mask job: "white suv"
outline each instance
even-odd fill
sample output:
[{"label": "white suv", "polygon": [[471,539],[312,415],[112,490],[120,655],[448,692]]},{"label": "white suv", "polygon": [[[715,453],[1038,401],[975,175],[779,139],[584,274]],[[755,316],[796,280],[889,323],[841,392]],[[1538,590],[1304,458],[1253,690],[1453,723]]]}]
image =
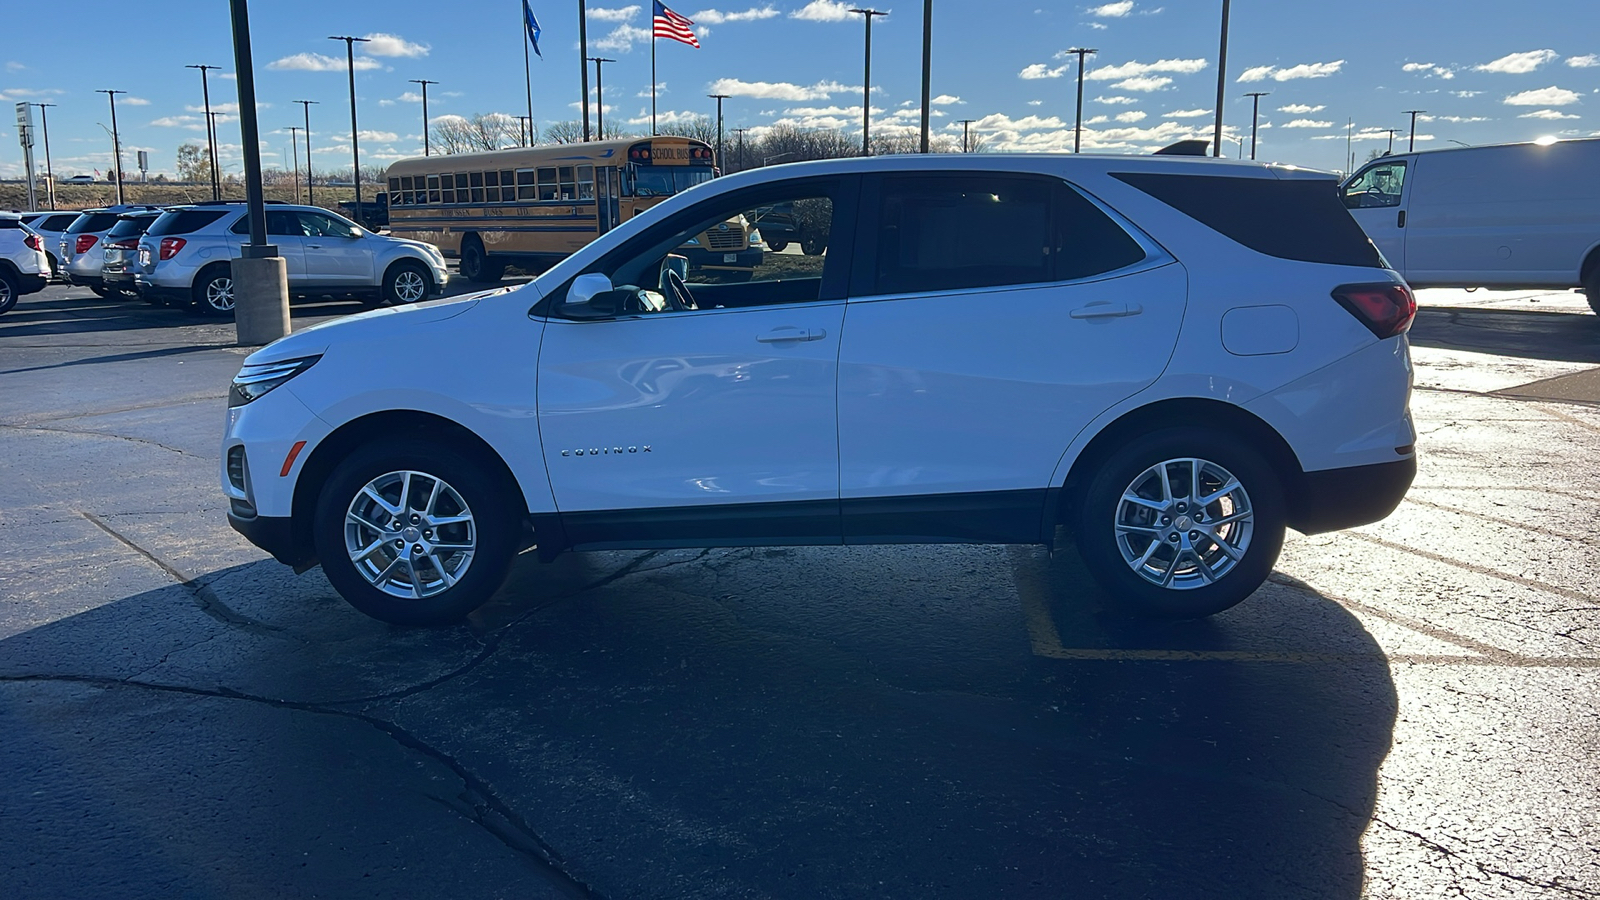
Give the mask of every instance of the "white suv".
[{"label": "white suv", "polygon": [[[1226,609],[1252,593],[1272,570],[1286,527],[1315,533],[1379,520],[1398,504],[1415,474],[1407,337],[1415,301],[1341,205],[1332,175],[1206,158],[983,155],[866,158],[765,168],[718,179],[652,208],[521,287],[330,322],[289,336],[249,356],[232,386],[221,473],[233,527],[290,566],[321,565],[332,583],[357,609],[392,623],[452,622],[484,602],[501,583],[517,550],[535,545],[544,560],[566,549],[932,542],[1051,544],[1065,526],[1089,568],[1121,603],[1158,616],[1200,616]],[[768,253],[748,284],[696,283],[674,249],[708,225],[787,203],[827,233],[823,254]]]},{"label": "white suv", "polygon": [[[290,297],[357,297],[373,305],[414,303],[441,292],[449,280],[443,257],[434,245],[373,233],[323,208],[272,203],[266,207],[266,235],[286,262]],[[154,302],[194,306],[203,313],[231,317],[235,306],[230,261],[238,257],[250,231],[246,205],[236,201],[211,201],[168,209],[141,237],[132,276],[140,296]]]},{"label": "white suv", "polygon": [[51,269],[41,236],[26,225],[18,214],[0,213],[0,315],[15,307],[21,296],[42,290],[47,284]]}]

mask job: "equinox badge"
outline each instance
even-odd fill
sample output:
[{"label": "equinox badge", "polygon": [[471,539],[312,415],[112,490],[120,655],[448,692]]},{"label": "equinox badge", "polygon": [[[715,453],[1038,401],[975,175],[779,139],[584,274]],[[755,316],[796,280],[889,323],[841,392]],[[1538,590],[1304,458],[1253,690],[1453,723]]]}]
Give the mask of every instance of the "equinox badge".
[{"label": "equinox badge", "polygon": [[560,455],[564,457],[578,456],[613,455],[640,453],[651,453],[653,448],[649,445],[637,446],[581,449],[569,450],[561,450]]}]

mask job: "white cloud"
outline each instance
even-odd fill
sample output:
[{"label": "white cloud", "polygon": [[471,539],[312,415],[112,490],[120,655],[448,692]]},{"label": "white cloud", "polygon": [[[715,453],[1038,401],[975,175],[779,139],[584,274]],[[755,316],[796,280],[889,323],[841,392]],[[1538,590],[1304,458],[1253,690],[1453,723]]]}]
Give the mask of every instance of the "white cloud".
[{"label": "white cloud", "polygon": [[1155,73],[1194,74],[1207,68],[1209,64],[1208,60],[1199,58],[1193,59],[1173,58],[1175,59],[1162,59],[1149,64],[1132,61],[1120,65],[1106,66],[1096,68],[1086,74],[1086,79],[1095,81],[1123,79]]},{"label": "white cloud", "polygon": [[1102,23],[1093,21],[1085,23],[1091,28],[1097,30],[1107,30],[1108,26]]},{"label": "white cloud", "polygon": [[588,19],[609,22],[625,22],[631,20],[642,11],[640,5],[630,5],[620,8],[592,8],[587,10]]},{"label": "white cloud", "polygon": [[703,10],[695,13],[690,18],[697,22],[714,25],[732,22],[752,21],[768,19],[778,16],[780,11],[770,5],[761,7],[752,7],[746,10],[738,12],[724,12],[714,9]]},{"label": "white cloud", "polygon": [[948,105],[965,105],[966,101],[955,95],[942,94],[931,99],[930,104],[935,106]]},{"label": "white cloud", "polygon": [[1565,64],[1570,67],[1579,68],[1586,68],[1600,66],[1600,55],[1594,54],[1590,54],[1582,56],[1574,56],[1566,59]]},{"label": "white cloud", "polygon": [[1087,13],[1092,16],[1101,17],[1121,18],[1130,14],[1134,6],[1133,0],[1119,0],[1119,2],[1114,2],[1095,7],[1088,8]]},{"label": "white cloud", "polygon": [[1474,70],[1509,74],[1522,74],[1531,73],[1543,65],[1556,59],[1559,55],[1554,50],[1543,49],[1510,54],[1485,64],[1474,66]]},{"label": "white cloud", "polygon": [[1303,118],[1293,120],[1282,125],[1283,128],[1325,128],[1332,127],[1333,122],[1329,121],[1323,121]]},{"label": "white cloud", "polygon": [[[267,68],[274,70],[329,72],[343,72],[347,70],[347,61],[343,58],[338,58],[318,53],[303,52],[278,59],[268,64]],[[368,57],[355,57],[354,62],[355,71],[364,71],[382,68],[380,62]]]},{"label": "white cloud", "polygon": [[1110,121],[1109,117],[1105,115],[1097,115],[1086,120],[1085,124],[1090,125],[1104,124]]},{"label": "white cloud", "polygon": [[183,115],[162,117],[152,121],[148,124],[155,127],[179,127],[199,131],[204,131],[202,124],[203,116],[196,116]]},{"label": "white cloud", "polygon": [[1116,121],[1120,122],[1131,123],[1140,121],[1147,117],[1146,112],[1135,110],[1130,110],[1118,114],[1114,117]]},{"label": "white cloud", "polygon": [[1526,91],[1508,96],[1503,100],[1504,104],[1523,106],[1565,106],[1579,101],[1580,95],[1575,92],[1553,86],[1546,88]]},{"label": "white cloud", "polygon": [[1161,114],[1163,118],[1193,118],[1205,116],[1207,117],[1211,116],[1213,111],[1210,109],[1189,109],[1185,110],[1176,110]]},{"label": "white cloud", "polygon": [[1050,78],[1060,78],[1069,67],[1065,65],[1052,69],[1043,63],[1035,63],[1027,66],[1019,72],[1018,77],[1027,80],[1034,80]]},{"label": "white cloud", "polygon": [[1238,78],[1237,82],[1252,82],[1264,80],[1268,78],[1281,82],[1300,79],[1328,77],[1339,72],[1346,61],[1338,60],[1333,62],[1301,64],[1281,69],[1275,66],[1259,66],[1246,69]]},{"label": "white cloud", "polygon": [[7,61],[5,65],[6,72],[16,72],[25,70],[28,67],[18,61]]},{"label": "white cloud", "polygon": [[835,22],[844,21],[852,17],[850,4],[836,0],[812,0],[803,7],[789,14],[790,18],[803,20],[823,22]]},{"label": "white cloud", "polygon": [[1139,102],[1136,98],[1124,96],[1112,95],[1114,96],[1103,96],[1095,97],[1093,102],[1111,105],[1124,105],[1135,104]]},{"label": "white cloud", "polygon": [[1311,113],[1323,110],[1326,106],[1322,105],[1313,106],[1297,103],[1278,107],[1278,111],[1294,114],[1304,114]]},{"label": "white cloud", "polygon": [[1468,99],[1475,97],[1484,93],[1484,91],[1478,90],[1461,90],[1449,92],[1453,95],[1460,98]]},{"label": "white cloud", "polygon": [[1165,76],[1135,76],[1115,83],[1111,85],[1114,89],[1141,92],[1148,92],[1160,90],[1171,84],[1174,80]]},{"label": "white cloud", "polygon": [[357,132],[360,140],[387,142],[399,139],[397,133],[389,131],[384,131],[361,129]]},{"label": "white cloud", "polygon": [[125,96],[118,102],[130,106],[148,106],[152,102],[147,99],[135,96]]},{"label": "white cloud", "polygon": [[402,57],[413,58],[427,56],[431,46],[407,41],[399,36],[380,32],[365,35],[368,41],[361,48],[367,55],[385,57]]},{"label": "white cloud", "polygon": [[[666,82],[657,82],[655,86],[657,95],[668,93],[668,87]],[[642,99],[647,99],[652,96],[649,87],[639,91],[635,96]],[[718,91],[713,88],[707,88],[711,93],[722,93],[722,91]]]},{"label": "white cloud", "polygon": [[1275,67],[1269,65],[1247,68],[1241,73],[1237,80],[1239,82],[1249,82],[1260,81],[1270,76],[1275,69]]},{"label": "white cloud", "polygon": [[1471,123],[1491,121],[1490,117],[1477,116],[1469,117],[1457,116],[1453,115],[1449,116],[1441,116],[1419,115],[1417,120],[1425,122],[1440,121],[1454,123],[1458,124],[1463,123]]},{"label": "white cloud", "polygon": [[825,99],[835,93],[861,91],[860,86],[853,87],[830,81],[820,82],[806,87],[790,83],[748,82],[737,79],[725,78],[712,82],[707,89],[707,93],[762,99],[774,99],[788,101],[808,101]]},{"label": "white cloud", "polygon": [[1553,120],[1568,120],[1581,118],[1575,114],[1567,114],[1551,109],[1541,109],[1519,115],[1518,118],[1527,118]]},{"label": "white cloud", "polygon": [[1029,100],[1026,105],[1033,106],[1041,106],[1043,102],[1042,100]]},{"label": "white cloud", "polygon": [[620,24],[605,37],[591,43],[591,47],[597,49],[616,52],[631,52],[635,43],[648,42],[652,36],[652,30],[647,27],[636,26],[629,24]]}]

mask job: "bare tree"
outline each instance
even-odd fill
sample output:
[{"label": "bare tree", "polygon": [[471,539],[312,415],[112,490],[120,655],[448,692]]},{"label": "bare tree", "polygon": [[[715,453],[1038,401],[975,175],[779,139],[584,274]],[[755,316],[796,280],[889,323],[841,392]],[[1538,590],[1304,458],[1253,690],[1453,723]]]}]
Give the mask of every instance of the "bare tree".
[{"label": "bare tree", "polygon": [[431,142],[446,155],[461,153],[490,151],[517,146],[521,143],[520,121],[516,117],[501,113],[478,113],[468,117],[448,115],[435,118],[431,130]]},{"label": "bare tree", "polygon": [[566,120],[548,123],[542,130],[539,140],[543,143],[561,144],[582,142],[583,137],[581,124],[575,120]]},{"label": "bare tree", "polygon": [[695,116],[687,119],[677,121],[661,127],[658,132],[663,135],[680,136],[694,139],[715,145],[717,138],[717,131],[715,121],[705,116]]}]

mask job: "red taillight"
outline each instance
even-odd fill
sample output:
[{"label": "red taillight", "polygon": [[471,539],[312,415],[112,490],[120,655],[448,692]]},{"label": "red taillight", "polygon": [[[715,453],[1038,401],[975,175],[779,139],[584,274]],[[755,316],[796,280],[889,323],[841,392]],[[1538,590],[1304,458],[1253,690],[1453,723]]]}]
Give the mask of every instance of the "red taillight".
[{"label": "red taillight", "polygon": [[29,234],[24,238],[24,245],[30,249],[37,251],[42,248],[40,239],[37,235]]},{"label": "red taillight", "polygon": [[132,238],[114,242],[111,246],[118,249],[125,250],[132,250],[137,249],[137,238]]},{"label": "red taillight", "polygon": [[83,254],[89,251],[95,244],[98,240],[98,236],[91,234],[80,234],[77,238],[74,251],[78,254]]},{"label": "red taillight", "polygon": [[1332,291],[1332,297],[1382,340],[1409,331],[1417,309],[1414,296],[1407,286],[1394,283],[1346,284]]},{"label": "red taillight", "polygon": [[186,245],[185,239],[168,237],[161,240],[159,247],[159,260],[169,260],[174,256]]}]

